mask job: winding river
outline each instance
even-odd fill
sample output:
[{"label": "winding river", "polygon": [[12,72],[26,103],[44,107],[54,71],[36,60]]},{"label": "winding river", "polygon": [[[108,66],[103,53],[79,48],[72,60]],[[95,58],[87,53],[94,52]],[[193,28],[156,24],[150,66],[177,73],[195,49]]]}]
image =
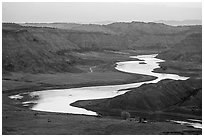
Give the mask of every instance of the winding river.
[{"label": "winding river", "polygon": [[109,98],[117,96],[123,94],[129,90],[122,90],[122,91],[119,89],[125,89],[138,87],[146,83],[156,83],[164,79],[182,80],[186,80],[189,78],[173,74],[165,74],[152,72],[155,68],[160,68],[159,63],[159,62],[163,62],[165,61],[157,58],[156,59],[157,54],[151,54],[153,55],[148,55],[130,56],[130,58],[133,58],[141,60],[139,61],[131,61],[117,62],[116,65],[115,69],[116,69],[123,72],[130,73],[148,75],[157,77],[156,78],[156,79],[149,81],[135,83],[119,85],[99,86],[86,87],[66,89],[47,90],[28,93],[23,93],[16,95],[10,96],[11,99],[21,99],[26,96],[31,96],[31,98],[38,97],[38,99],[36,100],[29,100],[25,102],[22,102],[23,106],[29,106],[30,104],[34,104],[36,105],[32,105],[32,110],[52,112],[68,113],[77,114],[93,115],[97,115],[97,113],[95,112],[84,109],[71,106],[69,105],[72,103],[79,100],[85,100],[94,99]]}]

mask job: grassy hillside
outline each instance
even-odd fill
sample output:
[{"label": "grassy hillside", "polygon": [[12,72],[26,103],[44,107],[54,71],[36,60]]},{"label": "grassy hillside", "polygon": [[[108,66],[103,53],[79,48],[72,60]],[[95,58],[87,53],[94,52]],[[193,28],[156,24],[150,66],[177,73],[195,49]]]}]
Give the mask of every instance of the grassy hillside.
[{"label": "grassy hillside", "polygon": [[187,37],[183,40],[174,46],[175,47],[170,49],[170,50],[160,53],[158,57],[167,60],[174,60],[187,61],[200,62],[201,64],[202,60],[202,34],[201,32],[199,33],[194,33],[187,35]]},{"label": "grassy hillside", "polygon": [[69,23],[21,23],[23,24],[19,24],[23,26],[28,26],[43,27],[57,28],[60,29],[72,30],[75,31],[73,30],[92,32],[100,32],[110,34],[114,34],[116,33],[110,30],[111,29],[106,28],[102,25],[90,24],[85,24]]},{"label": "grassy hillside", "polygon": [[40,23],[24,24],[2,23],[2,69],[3,73],[2,82],[2,122],[2,134],[172,134],[201,134],[201,130],[195,130],[191,127],[184,125],[176,124],[165,121],[170,117],[165,117],[163,122],[148,121],[146,124],[127,120],[122,120],[115,117],[98,117],[78,115],[44,112],[33,111],[21,105],[20,100],[11,100],[7,96],[28,92],[55,89],[62,89],[79,87],[109,85],[125,84],[151,80],[156,77],[137,74],[132,74],[120,72],[114,69],[115,63],[119,61],[136,60],[128,57],[134,55],[159,53],[158,57],[167,61],[160,63],[161,68],[153,71],[168,73],[175,73],[184,76],[191,77],[191,79],[184,81],[164,80],[155,84],[148,84],[135,88],[129,89],[130,91],[122,95],[112,98],[106,99],[78,101],[71,105],[93,110],[103,115],[115,115],[119,116],[123,110],[130,112],[132,117],[137,116],[159,118],[165,115],[173,115],[182,120],[183,117],[201,119],[202,101],[202,61],[201,57],[202,41],[202,26],[182,26],[174,27],[159,23],[152,23],[136,22],[124,23],[120,22],[106,25],[89,25],[65,23]]},{"label": "grassy hillside", "polygon": [[156,72],[165,73],[175,73],[181,75],[187,76],[189,77],[202,78],[202,34],[201,32],[199,33],[193,33],[186,36],[186,38],[168,50],[161,52],[157,57],[165,60],[165,62],[160,63],[161,68],[155,70]]},{"label": "grassy hillside", "polygon": [[[17,72],[21,71],[25,72],[38,73],[63,72],[83,72],[78,68],[76,68],[75,63],[95,62],[101,63],[102,61],[97,58],[92,58],[87,60],[75,53],[91,51],[102,52],[106,50],[114,50],[118,51],[127,50],[134,50],[153,51],[156,53],[162,52],[161,56],[162,58],[162,54],[174,57],[180,56],[185,50],[185,60],[189,58],[189,54],[194,53],[193,61],[200,57],[201,52],[197,54],[201,47],[201,26],[196,26],[174,27],[159,23],[129,22],[131,23],[114,23],[107,25],[95,25],[91,24],[85,25],[81,24],[61,23],[41,23],[19,24],[3,23],[2,34],[2,48],[3,54],[2,58],[3,62],[3,73],[10,72]],[[179,52],[171,55],[169,52],[179,51],[176,49],[183,49]],[[186,46],[180,46],[181,43]]]},{"label": "grassy hillside", "polygon": [[126,47],[128,46],[129,48],[134,49],[154,49],[157,51],[168,48],[168,47],[180,42],[180,41],[186,37],[186,35],[190,34],[193,32],[201,32],[201,27],[199,26],[176,26],[178,27],[166,25],[161,23],[155,23],[151,22],[147,23],[143,22],[133,22],[135,21],[127,23],[123,22],[118,22],[106,25],[87,24],[65,23],[30,23],[22,24],[20,25],[27,26],[48,27],[61,29],[77,31],[96,32],[100,32],[108,34],[113,34],[121,36],[126,39],[128,40],[128,45],[126,42]]},{"label": "grassy hillside", "polygon": [[201,30],[200,26],[191,27],[185,26],[174,27],[160,23],[156,23],[150,22],[149,23],[139,22],[121,23],[123,22],[119,23],[115,23],[107,25],[106,27],[118,33],[123,36],[128,38],[129,42],[129,46],[134,49],[146,49],[146,50],[150,49],[154,49],[158,51],[160,51],[164,49],[168,49],[172,46],[179,42],[186,37],[186,35],[190,34],[193,32],[201,31]]},{"label": "grassy hillside", "polygon": [[48,72],[81,72],[73,66],[73,62],[79,61],[80,63],[80,58],[77,58],[68,54],[73,51],[97,50],[106,49],[124,48],[125,40],[121,37],[109,34],[98,32],[84,32],[72,31],[57,29],[50,28],[28,27],[23,27],[16,24],[3,24],[3,28],[2,32],[3,34],[2,43],[2,48],[3,54],[2,58],[3,62],[3,72],[10,71],[20,71],[41,73]]},{"label": "grassy hillside", "polygon": [[110,114],[114,112],[118,115],[120,115],[120,112],[125,110],[134,113],[134,112],[155,113],[166,113],[166,112],[196,115],[201,117],[202,103],[202,95],[201,97],[202,92],[201,87],[202,89],[202,84],[201,80],[195,79],[188,79],[190,80],[183,81],[163,80],[158,83],[154,84],[145,84],[137,88],[130,89],[130,91],[122,95],[113,98],[107,99],[96,100],[82,101],[78,101],[72,104],[72,105],[85,108],[89,110],[93,110],[103,114],[105,112],[109,112]]},{"label": "grassy hillside", "polygon": [[133,22],[135,21],[127,23],[123,22],[118,22],[106,25],[86,24],[63,23],[32,23],[20,24],[26,26],[48,27],[61,29],[77,31],[96,32],[100,32],[108,34],[113,34],[121,36],[126,39],[128,40],[128,44],[126,43],[129,48],[134,49],[154,49],[158,51],[160,51],[163,49],[168,49],[168,47],[173,46],[178,43],[182,40],[188,35],[195,32],[200,32],[201,34],[201,26],[171,26],[160,23],[155,23],[151,22],[147,23],[143,22]]}]

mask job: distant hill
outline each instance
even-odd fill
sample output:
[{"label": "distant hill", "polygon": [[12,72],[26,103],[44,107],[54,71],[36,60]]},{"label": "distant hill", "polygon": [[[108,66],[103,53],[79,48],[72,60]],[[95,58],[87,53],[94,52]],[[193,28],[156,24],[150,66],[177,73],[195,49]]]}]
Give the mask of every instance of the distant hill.
[{"label": "distant hill", "polygon": [[115,21],[95,21],[97,22],[93,22],[93,24],[106,25],[113,23]]},{"label": "distant hill", "polygon": [[102,25],[92,24],[85,24],[69,23],[22,23],[19,25],[23,26],[27,26],[40,27],[45,27],[56,28],[60,29],[75,30],[81,31],[94,32],[101,32],[110,34],[114,33],[114,32],[106,28]]},{"label": "distant hill", "polygon": [[2,61],[3,73],[7,71],[16,72],[20,71],[27,72],[37,73],[56,72],[82,72],[73,66],[75,62],[80,62],[80,58],[71,56],[70,53],[76,51],[96,50],[109,49],[123,49],[126,41],[123,37],[118,36],[104,33],[100,32],[73,31],[74,30],[57,29],[46,27],[26,27],[15,24],[3,24],[2,35],[3,33],[2,42]]},{"label": "distant hill", "polygon": [[127,46],[134,49],[140,49],[138,48],[145,49],[158,49],[158,50],[166,48],[171,45],[177,43],[182,39],[183,39],[189,34],[193,32],[201,31],[201,27],[199,26],[190,27],[190,26],[181,27],[177,27],[166,25],[162,23],[157,23],[151,22],[147,23],[143,22],[115,22],[117,23],[113,23],[106,25],[86,24],[64,23],[30,23],[22,24],[20,25],[26,26],[47,27],[63,29],[77,31],[95,32],[99,32],[114,35],[119,35],[127,39],[128,39],[129,42]]},{"label": "distant hill", "polygon": [[174,20],[161,20],[157,21],[154,22],[158,23],[163,23],[169,25],[176,26],[191,25],[202,25],[202,20],[184,20],[180,21]]},{"label": "distant hill", "polygon": [[158,58],[161,58],[167,60],[172,60],[189,61],[202,63],[202,33],[200,32],[197,33],[194,33],[187,35],[185,39],[184,39],[178,43],[172,48],[166,51],[161,52],[158,56]]},{"label": "distant hill", "polygon": [[158,52],[164,49],[168,49],[172,46],[184,39],[188,35],[195,32],[201,32],[202,29],[201,26],[185,26],[177,27],[166,25],[162,23],[157,23],[151,22],[147,23],[141,22],[132,22],[128,23],[118,22],[120,23],[116,23],[108,24],[106,27],[116,32],[122,36],[128,38],[129,42],[129,47],[133,48],[134,49],[144,49],[142,50],[154,49],[158,51]]},{"label": "distant hill", "polygon": [[[188,47],[193,49],[195,45],[197,49],[201,49],[201,42],[202,26],[171,26],[160,23],[148,22],[150,23],[140,22],[131,22],[127,23],[123,22],[117,22],[112,24],[104,25],[84,24],[64,23],[29,23],[23,24],[7,23],[3,23],[2,28],[2,50],[3,54],[2,58],[3,62],[3,71],[14,71],[39,72],[44,73],[48,71],[61,72],[81,72],[75,68],[72,63],[81,60],[77,57],[74,57],[74,54],[70,55],[71,52],[80,51],[80,52],[89,51],[115,50],[119,51],[124,50],[150,50],[156,53],[166,53],[174,49],[177,50],[179,43],[184,43],[188,45]],[[180,46],[179,50],[184,49],[190,52],[195,50],[189,50],[184,46]],[[201,58],[201,52],[196,56]],[[188,42],[184,42],[187,40],[188,38]],[[183,57],[187,59],[187,56]]]}]

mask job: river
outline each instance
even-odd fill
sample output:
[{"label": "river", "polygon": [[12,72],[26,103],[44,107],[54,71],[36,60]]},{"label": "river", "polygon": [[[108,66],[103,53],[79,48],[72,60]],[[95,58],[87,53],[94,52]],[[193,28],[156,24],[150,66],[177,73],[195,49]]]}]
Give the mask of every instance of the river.
[{"label": "river", "polygon": [[128,84],[118,85],[98,86],[86,87],[66,89],[47,90],[41,91],[37,91],[29,93],[23,93],[11,96],[9,97],[12,99],[21,99],[26,96],[31,96],[29,97],[33,98],[37,97],[39,99],[33,100],[27,100],[26,102],[22,102],[23,106],[29,106],[31,103],[32,105],[31,109],[34,110],[41,111],[54,112],[67,113],[78,114],[93,115],[97,115],[97,113],[92,111],[87,110],[82,108],[74,107],[70,105],[72,103],[79,100],[85,100],[94,99],[109,98],[117,96],[123,94],[129,90],[122,90],[121,92],[121,89],[135,88],[140,86],[143,84],[152,83],[156,83],[164,79],[182,80],[186,80],[189,78],[173,74],[165,74],[152,72],[155,68],[160,68],[159,64],[160,62],[164,62],[164,60],[158,59],[156,58],[157,54],[151,54],[153,55],[148,55],[130,56],[130,58],[133,58],[141,60],[139,61],[131,61],[117,62],[116,65],[115,69],[122,72],[147,75],[154,76],[157,78],[154,80],[148,81]]}]

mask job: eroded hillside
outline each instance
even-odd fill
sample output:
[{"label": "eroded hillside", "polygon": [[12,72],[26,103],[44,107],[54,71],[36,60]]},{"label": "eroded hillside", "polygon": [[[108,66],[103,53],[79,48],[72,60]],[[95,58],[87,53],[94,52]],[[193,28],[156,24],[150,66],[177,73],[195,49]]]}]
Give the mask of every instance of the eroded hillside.
[{"label": "eroded hillside", "polygon": [[173,113],[182,114],[187,114],[201,116],[202,112],[202,84],[201,80],[189,79],[190,80],[183,81],[163,80],[158,83],[154,84],[145,84],[137,88],[133,88],[128,92],[122,95],[117,96],[113,98],[108,99],[92,100],[78,101],[72,104],[74,106],[86,108],[86,109],[95,111],[102,114],[111,114],[120,115],[120,112],[125,110],[126,111],[132,112],[132,114],[136,113],[159,114],[165,113],[169,114]]},{"label": "eroded hillside", "polygon": [[12,71],[17,72],[15,71],[38,72],[45,73],[50,71],[57,72],[81,72],[75,68],[73,63],[77,61],[80,62],[80,58],[76,58],[68,54],[72,52],[89,51],[98,51],[108,49],[123,49],[126,41],[123,37],[103,33],[99,32],[84,32],[72,31],[57,29],[50,28],[28,27],[23,27],[16,24],[3,24],[3,39],[2,37],[3,44],[2,48],[3,52],[3,72],[8,71]]},{"label": "eroded hillside", "polygon": [[89,51],[102,52],[106,50],[122,51],[132,50],[153,51],[154,53],[158,53],[162,52],[160,57],[167,56],[172,60],[172,59],[176,58],[184,60],[190,60],[194,61],[201,60],[201,26],[182,26],[174,27],[159,23],[152,23],[136,22],[124,23],[114,23],[106,25],[95,25],[91,24],[85,25],[81,24],[61,23],[44,23],[22,24],[21,25],[9,23],[3,23],[2,35],[3,73],[8,72],[24,72],[39,73],[62,72],[80,72],[84,71],[76,67],[75,63],[85,62],[89,62],[93,61],[99,63],[103,62],[98,58],[92,58],[87,60],[75,53],[79,52],[81,53]]}]

